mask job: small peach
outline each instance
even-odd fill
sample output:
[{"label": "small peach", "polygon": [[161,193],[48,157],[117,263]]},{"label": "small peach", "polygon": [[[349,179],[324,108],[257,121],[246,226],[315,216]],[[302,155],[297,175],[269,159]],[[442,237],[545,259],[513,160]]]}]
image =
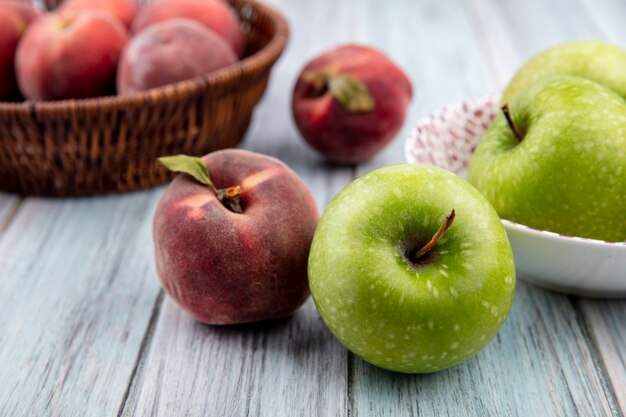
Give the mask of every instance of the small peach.
[{"label": "small peach", "polygon": [[382,150],[395,136],[403,124],[407,108],[412,96],[411,84],[405,73],[394,64],[387,56],[372,48],[356,45],[344,45],[321,54],[306,65],[299,76],[292,99],[292,110],[297,127],[306,141],[315,149],[331,160],[343,163],[357,163],[366,161]]},{"label": "small peach", "polygon": [[48,14],[36,20],[27,30],[18,46],[16,56],[16,71],[18,83],[22,94],[27,98],[35,100],[56,100],[74,98],[84,98],[114,94],[115,79],[117,63],[121,52],[128,39],[127,33],[123,25],[118,19],[107,13],[95,11],[90,11],[82,13],[67,11]]},{"label": "small peach", "polygon": [[244,52],[244,38],[240,28],[237,15],[229,5],[222,0],[159,0],[148,4],[140,9],[131,28],[135,33],[152,24],[175,18],[186,18],[194,20],[212,30],[228,42],[239,57]]},{"label": "small peach", "polygon": [[133,37],[123,52],[119,64],[117,85],[119,94],[126,94],[153,88],[203,75],[236,62],[237,58],[231,47],[224,40],[202,25],[190,19],[173,19],[151,25]]},{"label": "small peach", "polygon": [[96,10],[108,12],[115,16],[128,28],[131,26],[138,8],[137,4],[135,0],[65,0],[62,4],[59,10],[64,11],[68,11],[70,10],[77,11]]},{"label": "small peach", "polygon": [[16,78],[15,69],[15,55],[18,44],[29,23],[41,14],[28,3],[20,1],[8,1],[0,1],[0,100],[15,99],[19,97],[19,91]]}]

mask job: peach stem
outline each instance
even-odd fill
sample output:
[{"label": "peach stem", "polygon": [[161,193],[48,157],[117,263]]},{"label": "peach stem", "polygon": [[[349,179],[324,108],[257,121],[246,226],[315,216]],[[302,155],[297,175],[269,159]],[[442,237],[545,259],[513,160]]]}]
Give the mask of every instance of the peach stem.
[{"label": "peach stem", "polygon": [[228,209],[236,213],[243,213],[240,200],[240,195],[242,190],[240,185],[232,186],[225,189],[217,189],[211,185],[211,187],[219,201]]}]

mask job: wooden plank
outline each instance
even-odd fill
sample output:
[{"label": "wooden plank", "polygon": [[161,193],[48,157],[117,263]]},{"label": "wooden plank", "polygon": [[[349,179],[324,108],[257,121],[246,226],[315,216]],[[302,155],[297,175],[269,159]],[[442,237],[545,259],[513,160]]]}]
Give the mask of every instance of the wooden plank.
[{"label": "wooden plank", "polygon": [[626,301],[610,300],[590,300],[580,299],[578,303],[582,315],[597,348],[610,384],[623,414],[626,414],[626,325]]},{"label": "wooden plank", "polygon": [[497,81],[498,92],[504,88],[516,70],[528,59],[543,50],[563,42],[579,39],[597,39],[609,41],[626,48],[623,20],[626,12],[623,2],[609,0],[594,2],[583,0],[576,2],[561,0],[546,2],[539,0],[530,0],[522,2],[492,0],[488,1],[472,0],[472,6],[469,10],[472,14],[476,29],[482,33],[481,45],[485,48],[488,61],[493,69],[493,73]]},{"label": "wooden plank", "polygon": [[22,199],[18,196],[6,193],[0,192],[0,236],[9,226],[12,220],[16,214],[19,209]]},{"label": "wooden plank", "polygon": [[161,189],[116,196],[75,200],[42,199],[30,198],[26,200],[0,242],[0,378],[0,416],[113,416],[118,412],[146,330],[159,289],[152,266],[151,213]]},{"label": "wooden plank", "polygon": [[[142,359],[122,414],[126,416],[178,416],[182,415],[259,416],[345,416],[347,411],[347,353],[334,339],[320,320],[311,300],[291,318],[271,324],[234,327],[214,327],[198,324],[176,306],[170,297],[166,296],[150,346]],[[312,191],[321,211],[335,194],[354,178],[354,168],[328,164],[303,141],[292,122],[290,100],[297,75],[306,61],[316,54],[340,41],[349,39],[352,28],[344,22],[350,22],[351,4],[342,2],[294,2],[286,0],[269,1],[285,14],[291,25],[292,35],[286,52],[274,69],[268,91],[256,110],[253,123],[244,143],[244,148],[277,157],[285,162],[299,174]]]},{"label": "wooden plank", "polygon": [[626,16],[626,3],[619,0],[577,0],[585,6],[585,14],[594,22],[596,29],[603,34],[602,38],[606,39],[623,47],[626,45],[626,27],[624,24],[624,16]]},{"label": "wooden plank", "polygon": [[248,416],[286,416],[345,415],[345,393],[346,357],[313,313],[314,307],[311,300],[291,318],[260,324],[236,326],[209,326],[198,323],[180,309],[170,298],[166,297],[152,343],[131,390],[123,416],[179,416],[183,415]]}]

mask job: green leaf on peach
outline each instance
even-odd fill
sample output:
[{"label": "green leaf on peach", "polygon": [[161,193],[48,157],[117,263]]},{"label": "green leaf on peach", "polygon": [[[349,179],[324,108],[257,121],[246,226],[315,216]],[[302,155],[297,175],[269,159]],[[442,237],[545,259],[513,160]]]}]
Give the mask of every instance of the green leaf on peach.
[{"label": "green leaf on peach", "polygon": [[329,89],[333,95],[347,112],[368,112],[374,110],[375,106],[375,101],[366,85],[352,77],[343,75],[345,76],[337,76],[329,78]]},{"label": "green leaf on peach", "polygon": [[199,182],[203,184],[207,185],[213,189],[215,188],[210,178],[208,170],[201,158],[197,157],[180,154],[181,155],[162,157],[158,158],[158,162],[160,163],[172,172],[176,172],[185,173],[191,176]]}]

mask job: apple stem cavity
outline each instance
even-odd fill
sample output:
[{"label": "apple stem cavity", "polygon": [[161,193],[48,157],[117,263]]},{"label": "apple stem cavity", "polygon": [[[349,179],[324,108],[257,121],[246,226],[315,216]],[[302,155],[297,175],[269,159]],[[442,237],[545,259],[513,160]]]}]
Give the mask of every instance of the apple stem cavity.
[{"label": "apple stem cavity", "polygon": [[417,263],[419,260],[421,258],[434,248],[437,243],[448,229],[450,228],[454,220],[455,216],[455,209],[452,209],[450,213],[446,218],[437,231],[426,245],[425,245],[420,249],[412,256],[408,257],[412,262]]},{"label": "apple stem cavity", "polygon": [[311,91],[312,97],[320,97],[330,92],[343,108],[350,113],[369,112],[375,110],[375,102],[373,97],[367,86],[362,82],[351,76],[347,75],[337,75],[327,71],[321,71],[319,72],[308,72],[302,75],[302,79],[309,84]]},{"label": "apple stem cavity", "polygon": [[523,138],[517,130],[514,124],[511,116],[509,110],[508,104],[504,104],[501,108],[502,111],[505,117],[510,128],[517,140],[521,142]]},{"label": "apple stem cavity", "polygon": [[208,186],[218,199],[226,208],[235,213],[243,213],[240,198],[242,190],[240,185],[233,186],[219,189],[213,184],[206,166],[201,158],[181,154],[181,155],[162,157],[158,158],[158,162],[171,171],[176,172],[185,173],[191,176],[200,183]]}]

